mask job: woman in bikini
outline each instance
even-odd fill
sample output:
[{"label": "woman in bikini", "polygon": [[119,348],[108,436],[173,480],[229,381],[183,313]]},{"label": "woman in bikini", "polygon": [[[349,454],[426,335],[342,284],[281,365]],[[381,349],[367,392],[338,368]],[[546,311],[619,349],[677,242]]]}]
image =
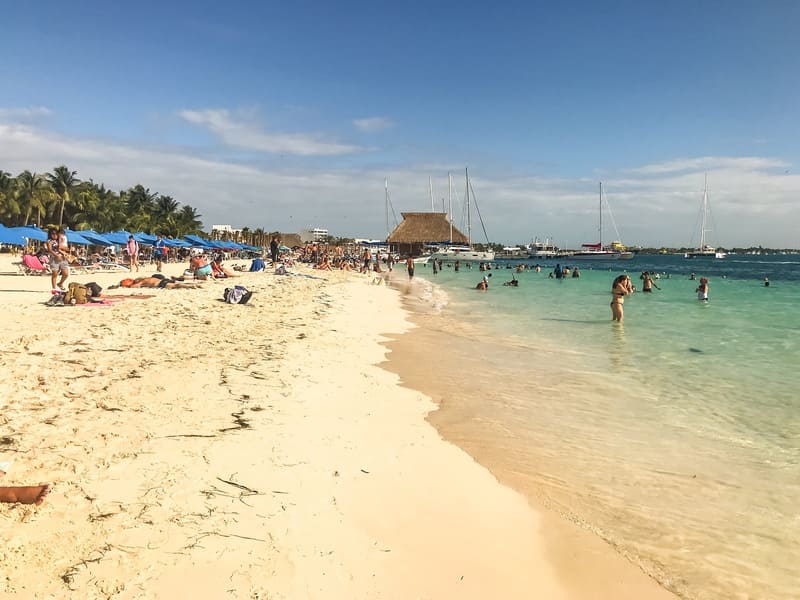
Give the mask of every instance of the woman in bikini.
[{"label": "woman in bikini", "polygon": [[623,310],[624,298],[630,293],[629,284],[630,278],[626,275],[621,275],[614,279],[612,286],[612,299],[610,304],[612,312],[612,320],[615,321],[622,322],[624,315]]}]

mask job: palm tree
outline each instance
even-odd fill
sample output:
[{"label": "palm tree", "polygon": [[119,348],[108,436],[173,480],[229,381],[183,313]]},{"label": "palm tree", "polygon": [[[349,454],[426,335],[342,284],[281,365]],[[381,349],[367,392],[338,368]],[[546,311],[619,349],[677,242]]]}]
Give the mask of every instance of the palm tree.
[{"label": "palm tree", "polygon": [[16,177],[16,196],[20,209],[25,211],[24,224],[30,224],[32,214],[35,210],[37,217],[37,223],[41,225],[43,216],[47,211],[47,205],[53,198],[57,197],[49,181],[45,176],[25,170]]},{"label": "palm tree", "polygon": [[13,219],[19,215],[21,211],[19,204],[16,197],[16,180],[10,174],[0,169],[0,217],[11,225]]},{"label": "palm tree", "polygon": [[152,192],[140,184],[138,184],[130,189],[124,194],[128,217],[128,226],[132,230],[149,230],[152,222],[158,196],[158,192]]},{"label": "palm tree", "polygon": [[188,205],[183,205],[178,214],[177,224],[178,228],[177,236],[200,233],[202,228],[202,221],[200,221],[201,215],[197,213],[196,209]]},{"label": "palm tree", "polygon": [[66,166],[62,165],[55,168],[53,173],[46,175],[55,192],[61,200],[58,223],[60,228],[63,224],[63,218],[65,206],[71,202],[71,196],[76,190],[81,181],[76,177],[78,171],[70,171]]},{"label": "palm tree", "polygon": [[81,221],[82,226],[107,232],[124,228],[127,224],[126,206],[120,195],[107,188],[102,184],[98,185],[90,181],[85,192],[85,213],[74,216]]},{"label": "palm tree", "polygon": [[171,196],[159,195],[155,203],[154,215],[158,221],[166,220],[170,217],[173,217],[177,211],[179,204]]}]

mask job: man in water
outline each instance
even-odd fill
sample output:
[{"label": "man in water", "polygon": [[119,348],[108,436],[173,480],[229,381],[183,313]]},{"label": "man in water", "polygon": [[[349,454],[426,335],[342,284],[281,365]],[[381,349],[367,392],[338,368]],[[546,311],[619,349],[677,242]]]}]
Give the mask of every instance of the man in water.
[{"label": "man in water", "polygon": [[413,257],[409,256],[406,262],[407,270],[409,278],[409,279],[413,279],[415,266]]}]

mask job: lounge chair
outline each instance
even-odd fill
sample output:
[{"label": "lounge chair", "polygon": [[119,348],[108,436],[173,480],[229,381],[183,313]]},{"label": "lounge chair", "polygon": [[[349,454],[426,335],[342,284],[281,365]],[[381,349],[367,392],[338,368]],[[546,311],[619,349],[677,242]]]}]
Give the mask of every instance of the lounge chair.
[{"label": "lounge chair", "polygon": [[37,256],[27,254],[22,257],[22,262],[15,263],[22,275],[34,275],[49,274],[49,269],[44,265],[42,263]]}]

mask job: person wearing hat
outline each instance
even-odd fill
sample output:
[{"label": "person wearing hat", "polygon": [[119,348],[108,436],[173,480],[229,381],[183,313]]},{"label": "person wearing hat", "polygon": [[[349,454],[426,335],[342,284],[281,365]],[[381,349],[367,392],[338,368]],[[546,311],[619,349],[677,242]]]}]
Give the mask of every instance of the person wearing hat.
[{"label": "person wearing hat", "polygon": [[[48,239],[46,242],[46,248],[49,260],[51,275],[51,289],[63,289],[66,281],[70,274],[69,250],[66,239],[66,235],[61,235],[57,228],[51,228],[48,233]],[[58,275],[60,274],[60,278],[57,283]]]}]

